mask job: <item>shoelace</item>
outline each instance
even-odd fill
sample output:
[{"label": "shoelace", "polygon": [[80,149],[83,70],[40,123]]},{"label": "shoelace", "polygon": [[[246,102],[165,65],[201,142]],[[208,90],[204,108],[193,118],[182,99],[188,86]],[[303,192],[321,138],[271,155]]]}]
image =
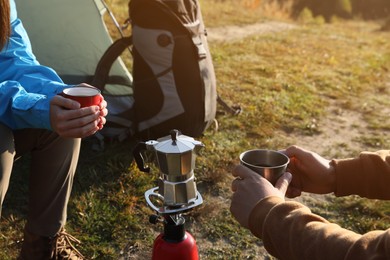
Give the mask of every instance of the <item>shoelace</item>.
[{"label": "shoelace", "polygon": [[[77,256],[79,260],[80,259],[84,259],[84,256],[76,249],[72,243],[72,242],[75,243],[80,244],[80,241],[71,235],[67,233],[66,233],[65,229],[61,229],[58,233],[53,239],[53,243],[51,255],[51,259],[71,259],[73,252],[73,256]],[[61,258],[58,257],[60,256]]]}]

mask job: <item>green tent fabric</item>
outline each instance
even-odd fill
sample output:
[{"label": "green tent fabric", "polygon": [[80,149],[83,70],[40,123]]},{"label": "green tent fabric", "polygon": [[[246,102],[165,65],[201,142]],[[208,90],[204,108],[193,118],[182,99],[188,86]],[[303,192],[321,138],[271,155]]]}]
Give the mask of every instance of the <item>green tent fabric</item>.
[{"label": "green tent fabric", "polygon": [[[41,64],[51,67],[56,70],[66,84],[75,84],[83,82],[89,83],[93,76],[99,60],[112,41],[105,24],[103,20],[103,15],[107,12],[106,5],[100,0],[30,0],[28,1],[16,0],[17,8],[19,17],[22,21],[29,35],[34,53]],[[118,83],[131,86],[132,79],[131,75],[120,58],[118,58],[113,65],[110,72],[110,83],[114,84]],[[131,92],[131,87],[126,89]]]},{"label": "green tent fabric", "polygon": [[[67,84],[91,83],[97,66],[104,53],[113,42],[110,36],[103,19],[103,15],[109,11],[102,0],[16,0],[18,15],[26,29],[28,33],[34,53],[41,64],[53,68]],[[107,117],[107,124],[96,136],[103,141],[103,136],[123,140],[130,134],[133,128],[132,116],[134,103],[132,85],[132,77],[122,60],[118,57],[113,64],[110,71],[108,81],[104,88],[103,94],[108,104],[106,108],[110,111]]]}]

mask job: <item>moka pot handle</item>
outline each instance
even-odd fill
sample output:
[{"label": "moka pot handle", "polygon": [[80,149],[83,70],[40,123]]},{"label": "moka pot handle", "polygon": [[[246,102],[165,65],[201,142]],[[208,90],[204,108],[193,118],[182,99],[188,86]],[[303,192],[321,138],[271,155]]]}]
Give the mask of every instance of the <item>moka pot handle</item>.
[{"label": "moka pot handle", "polygon": [[147,150],[147,146],[145,142],[139,142],[135,147],[133,151],[133,155],[138,168],[142,171],[145,172],[149,173],[150,171],[150,167],[146,166],[145,165],[145,161],[142,155],[142,151],[143,151]]}]

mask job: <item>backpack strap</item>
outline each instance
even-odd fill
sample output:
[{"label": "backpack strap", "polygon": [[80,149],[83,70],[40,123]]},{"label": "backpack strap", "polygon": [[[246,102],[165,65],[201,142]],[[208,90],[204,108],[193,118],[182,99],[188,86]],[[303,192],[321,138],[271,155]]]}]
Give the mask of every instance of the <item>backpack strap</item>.
[{"label": "backpack strap", "polygon": [[123,52],[127,48],[133,45],[132,36],[127,36],[129,37],[124,37],[117,40],[110,45],[101,58],[96,68],[95,72],[94,77],[91,84],[99,89],[103,90],[105,85],[108,81],[109,77],[109,74],[111,67],[115,61]]},{"label": "backpack strap", "polygon": [[224,109],[224,110],[233,115],[239,115],[242,111],[242,109],[240,105],[229,105],[223,100],[219,94],[217,94],[217,101]]}]

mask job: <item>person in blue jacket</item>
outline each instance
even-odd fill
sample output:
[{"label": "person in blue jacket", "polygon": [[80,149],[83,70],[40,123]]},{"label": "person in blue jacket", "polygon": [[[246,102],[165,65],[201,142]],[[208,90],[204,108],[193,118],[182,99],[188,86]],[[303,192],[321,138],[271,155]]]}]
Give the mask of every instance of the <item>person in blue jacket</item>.
[{"label": "person in blue jacket", "polygon": [[79,241],[67,233],[64,228],[67,216],[67,206],[70,195],[79,154],[81,138],[89,136],[100,130],[106,122],[107,104],[102,97],[101,105],[81,108],[78,102],[65,98],[58,94],[65,88],[72,87],[63,83],[55,71],[50,68],[40,65],[33,53],[28,36],[20,19],[18,19],[14,0],[0,0],[0,217],[2,206],[8,187],[14,161],[19,157],[27,153],[31,153],[31,161],[29,183],[29,194],[27,220],[24,231],[24,239],[19,259],[83,259],[82,255],[71,243]]}]

